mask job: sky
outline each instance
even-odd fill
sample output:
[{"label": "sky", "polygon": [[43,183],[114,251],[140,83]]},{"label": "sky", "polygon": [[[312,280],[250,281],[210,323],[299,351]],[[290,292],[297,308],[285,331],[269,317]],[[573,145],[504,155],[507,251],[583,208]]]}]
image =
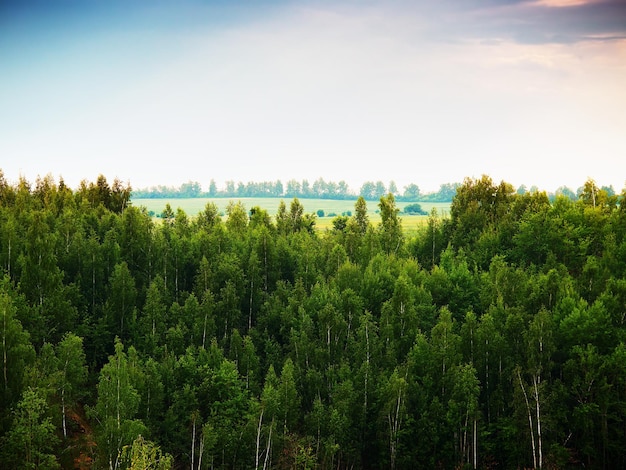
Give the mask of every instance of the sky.
[{"label": "sky", "polygon": [[0,1],[0,168],[9,182],[49,175],[73,187],[102,175],[130,183],[133,189],[198,181],[206,189],[213,178],[221,188],[225,181],[345,180],[356,191],[364,181],[394,181],[400,189],[413,182],[424,192],[436,191],[440,185],[486,174],[495,180],[552,191],[563,185],[576,189],[590,178],[619,192],[626,186],[626,0],[497,0],[279,1],[45,0]]}]

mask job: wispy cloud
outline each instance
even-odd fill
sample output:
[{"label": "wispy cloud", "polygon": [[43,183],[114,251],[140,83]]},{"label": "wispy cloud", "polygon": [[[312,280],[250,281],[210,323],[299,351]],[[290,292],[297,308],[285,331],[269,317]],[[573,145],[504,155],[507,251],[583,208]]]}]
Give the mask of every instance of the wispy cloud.
[{"label": "wispy cloud", "polygon": [[573,0],[538,0],[540,1],[499,2],[479,2],[460,19],[460,23],[464,23],[468,28],[461,27],[462,34],[470,34],[476,36],[508,38],[520,43],[571,43],[589,40],[616,40],[626,36],[626,2],[619,0],[597,0],[593,1]]}]

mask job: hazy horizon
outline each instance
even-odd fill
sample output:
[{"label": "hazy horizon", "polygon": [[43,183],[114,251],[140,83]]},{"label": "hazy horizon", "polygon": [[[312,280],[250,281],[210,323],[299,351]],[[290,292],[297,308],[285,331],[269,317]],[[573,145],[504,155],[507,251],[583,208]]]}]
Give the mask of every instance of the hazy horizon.
[{"label": "hazy horizon", "polygon": [[9,182],[23,176],[30,181],[48,174],[72,187],[103,174],[110,182],[116,177],[137,189],[160,185],[177,186],[191,180],[202,183],[233,181],[344,180],[356,191],[364,181],[395,181],[399,189],[415,182],[423,192],[437,191],[440,185],[486,174],[495,180],[552,191],[563,185],[575,190],[589,178],[620,193],[626,182],[626,4],[619,0],[508,0],[355,2],[351,1],[180,2],[142,1],[83,2],[75,0],[27,0],[0,3],[0,166]]}]

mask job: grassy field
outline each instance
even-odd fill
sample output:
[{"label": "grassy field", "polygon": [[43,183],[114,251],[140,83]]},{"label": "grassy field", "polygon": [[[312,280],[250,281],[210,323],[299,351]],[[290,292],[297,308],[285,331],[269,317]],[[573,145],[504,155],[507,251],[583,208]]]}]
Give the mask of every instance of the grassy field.
[{"label": "grassy field", "polygon": [[[207,203],[212,202],[219,208],[220,212],[224,213],[230,201],[241,201],[247,210],[257,206],[267,210],[270,215],[274,216],[282,199],[289,209],[291,198],[204,198],[160,199],[148,199],[132,198],[132,204],[137,207],[144,207],[149,211],[159,214],[163,211],[168,202],[174,211],[180,208],[191,217],[195,216],[204,209]],[[356,200],[303,199],[299,199],[306,213],[315,213],[319,210],[323,210],[326,216],[317,218],[316,224],[319,229],[323,230],[332,226],[332,219],[337,215],[353,213]],[[401,213],[404,230],[413,231],[426,222],[428,216],[405,215]],[[450,203],[436,203],[424,202],[419,205],[429,214],[433,207],[437,209],[439,215],[445,217],[449,216]],[[369,219],[375,225],[381,221],[378,212],[378,201],[367,201]],[[397,206],[401,211],[410,202],[397,202]]]}]

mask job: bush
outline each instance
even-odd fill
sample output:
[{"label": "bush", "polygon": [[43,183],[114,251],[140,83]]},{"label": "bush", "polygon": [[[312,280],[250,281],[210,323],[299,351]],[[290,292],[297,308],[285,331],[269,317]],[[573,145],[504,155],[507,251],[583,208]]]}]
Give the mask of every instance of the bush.
[{"label": "bush", "polygon": [[416,203],[414,203],[408,205],[404,207],[404,213],[411,215],[427,215],[427,212],[422,209],[420,204]]},{"label": "bush", "polygon": [[323,209],[318,209],[316,213],[318,217],[322,218],[323,217],[325,216],[325,213]]}]

